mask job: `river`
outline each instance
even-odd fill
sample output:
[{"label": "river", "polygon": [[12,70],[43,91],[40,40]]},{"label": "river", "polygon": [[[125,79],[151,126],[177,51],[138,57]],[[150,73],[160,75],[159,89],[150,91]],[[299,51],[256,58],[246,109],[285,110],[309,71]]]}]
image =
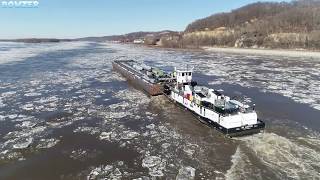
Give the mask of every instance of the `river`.
[{"label": "river", "polygon": [[[265,56],[186,50],[163,49],[131,45],[85,42],[75,42],[39,44],[9,43],[0,42],[0,179],[162,179],[320,179],[320,60],[312,58],[290,58],[274,56]],[[194,67],[194,78],[198,83],[222,90],[231,97],[236,96],[255,104],[258,115],[266,124],[266,132],[246,137],[227,138],[197,120],[187,111],[179,108],[161,96],[149,97],[112,70],[112,61],[130,59],[169,70],[175,67]]]}]

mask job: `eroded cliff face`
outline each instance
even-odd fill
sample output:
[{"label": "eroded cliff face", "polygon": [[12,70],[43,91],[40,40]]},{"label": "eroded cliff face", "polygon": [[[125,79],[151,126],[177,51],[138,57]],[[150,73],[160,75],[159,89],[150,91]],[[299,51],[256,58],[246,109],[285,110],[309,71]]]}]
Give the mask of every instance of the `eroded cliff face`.
[{"label": "eroded cliff face", "polygon": [[319,49],[320,45],[320,31],[313,31],[309,33],[281,33],[263,34],[256,31],[246,32],[237,29],[233,29],[224,27],[220,27],[213,30],[198,31],[185,33],[180,36],[170,36],[162,37],[160,45],[166,47],[189,47],[212,46],[228,47],[245,48],[269,48],[294,49]]},{"label": "eroded cliff face", "polygon": [[224,27],[220,27],[213,30],[206,29],[205,31],[199,31],[184,33],[182,37],[182,41],[185,46],[201,46],[205,45],[209,46],[213,46],[217,45],[222,46],[233,46],[234,42],[235,42],[234,38],[235,34],[236,34],[234,30],[229,28]]},{"label": "eroded cliff face", "polygon": [[189,47],[212,46],[227,47],[250,48],[270,48],[293,49],[302,49],[320,50],[320,1],[316,0],[300,0],[302,1],[297,1],[277,3],[260,3],[260,2],[247,5],[228,12],[215,14],[195,21],[189,24],[180,38],[179,43],[181,47]]}]

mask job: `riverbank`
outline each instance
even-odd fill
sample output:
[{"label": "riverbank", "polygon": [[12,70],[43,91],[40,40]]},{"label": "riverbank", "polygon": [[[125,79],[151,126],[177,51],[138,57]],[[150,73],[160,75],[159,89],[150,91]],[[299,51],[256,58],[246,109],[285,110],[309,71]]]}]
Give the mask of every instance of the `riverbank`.
[{"label": "riverbank", "polygon": [[233,53],[242,54],[262,55],[266,55],[266,56],[270,55],[275,56],[296,57],[301,57],[316,58],[320,58],[320,52],[315,51],[299,50],[294,50],[274,49],[254,49],[234,48],[230,48],[212,47],[202,47],[200,48],[206,51],[215,52]]}]

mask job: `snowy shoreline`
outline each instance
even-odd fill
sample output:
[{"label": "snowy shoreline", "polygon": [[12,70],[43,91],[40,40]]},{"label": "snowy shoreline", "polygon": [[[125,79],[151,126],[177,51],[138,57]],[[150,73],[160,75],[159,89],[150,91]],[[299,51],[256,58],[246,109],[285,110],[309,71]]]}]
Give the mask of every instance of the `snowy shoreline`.
[{"label": "snowy shoreline", "polygon": [[287,50],[281,49],[277,50],[265,49],[250,49],[236,48],[232,48],[226,47],[228,48],[216,47],[211,47],[205,46],[200,48],[203,49],[203,50],[213,52],[235,53],[242,54],[264,55],[282,56],[291,57],[301,57],[316,58],[320,58],[320,52],[313,51],[295,50]]}]

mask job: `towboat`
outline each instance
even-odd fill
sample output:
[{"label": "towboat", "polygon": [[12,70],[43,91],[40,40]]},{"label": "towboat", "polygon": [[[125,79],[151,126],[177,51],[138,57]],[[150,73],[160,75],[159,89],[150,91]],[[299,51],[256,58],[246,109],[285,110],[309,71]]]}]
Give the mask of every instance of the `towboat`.
[{"label": "towboat", "polygon": [[158,95],[163,94],[163,88],[165,83],[171,80],[172,80],[172,75],[160,69],[155,67],[151,67],[133,60],[117,60],[119,61],[114,61],[112,64],[114,70],[118,72],[122,75],[127,78],[127,80],[131,81],[138,86],[148,93],[149,95],[154,96]]},{"label": "towboat", "polygon": [[172,75],[175,77],[175,81],[165,84],[164,93],[169,99],[177,103],[190,111],[203,122],[217,129],[217,130],[230,137],[246,135],[257,133],[261,132],[265,127],[265,123],[258,119],[254,106],[250,106],[244,103],[229,97],[216,90],[204,86],[200,86],[194,81],[192,79],[193,70],[177,70],[176,67]]}]

